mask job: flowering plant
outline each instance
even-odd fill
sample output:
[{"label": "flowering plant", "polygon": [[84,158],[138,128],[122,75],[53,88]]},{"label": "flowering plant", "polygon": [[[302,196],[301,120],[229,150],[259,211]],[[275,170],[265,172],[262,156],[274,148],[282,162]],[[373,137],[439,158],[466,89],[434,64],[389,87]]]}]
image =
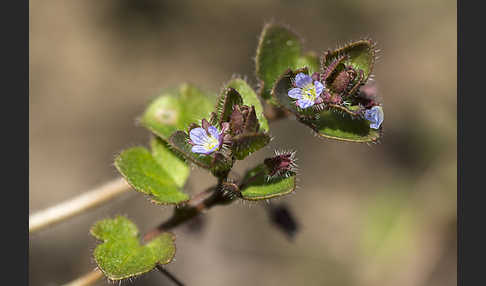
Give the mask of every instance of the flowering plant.
[{"label": "flowering plant", "polygon": [[[261,201],[286,195],[295,191],[297,170],[295,152],[290,151],[278,152],[250,169],[239,179],[229,179],[234,163],[265,147],[271,140],[269,122],[292,115],[300,122],[315,131],[322,138],[353,142],[377,142],[380,137],[384,118],[383,109],[376,95],[376,88],[369,84],[376,54],[375,44],[369,39],[357,41],[335,50],[324,52],[320,58],[313,52],[303,53],[300,37],[283,25],[268,24],[264,28],[258,44],[256,59],[256,72],[259,82],[258,92],[243,78],[235,77],[225,84],[219,95],[204,92],[192,85],[184,84],[175,90],[167,91],[150,103],[141,118],[139,123],[153,133],[149,150],[144,147],[134,147],[123,151],[115,159],[116,168],[133,189],[148,196],[154,204],[176,206],[171,218],[143,236],[141,246],[138,240],[138,231],[134,223],[122,216],[97,222],[91,230],[92,235],[102,242],[94,249],[94,256],[100,270],[111,280],[118,280],[137,276],[170,262],[175,254],[175,236],[168,231],[182,224],[199,217],[207,210],[216,205],[225,205],[238,200]],[[192,197],[184,192],[184,185],[189,175],[191,164],[207,170],[219,180],[216,185]],[[283,205],[268,208],[271,221],[291,239],[296,232],[298,225],[289,209]]]}]

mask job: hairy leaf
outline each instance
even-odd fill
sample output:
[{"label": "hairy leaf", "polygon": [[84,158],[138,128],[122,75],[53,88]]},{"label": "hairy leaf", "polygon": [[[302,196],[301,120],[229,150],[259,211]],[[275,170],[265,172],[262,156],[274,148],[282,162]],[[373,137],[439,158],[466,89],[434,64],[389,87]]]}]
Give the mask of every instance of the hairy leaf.
[{"label": "hairy leaf", "polygon": [[266,24],[260,37],[256,57],[256,73],[261,82],[261,86],[260,95],[266,100],[270,99],[272,86],[276,79],[288,68],[295,68],[298,60],[301,55],[301,39],[293,32],[284,26],[273,24]]},{"label": "hairy leaf", "polygon": [[271,138],[267,133],[245,133],[232,138],[233,144],[232,148],[233,150],[233,154],[238,160],[242,160],[254,152],[264,147],[270,142]]},{"label": "hairy leaf", "polygon": [[299,121],[309,126],[321,136],[329,139],[333,139],[343,141],[358,142],[372,142],[377,140],[381,135],[381,131],[369,128],[370,123],[366,119],[354,118],[347,113],[331,110],[320,111],[318,119],[307,119],[303,118]]},{"label": "hairy leaf", "polygon": [[168,91],[152,101],[141,118],[141,124],[163,139],[167,141],[170,136],[177,130],[186,130],[192,122],[197,122],[203,118],[208,118],[211,112],[214,108],[215,101],[215,97],[204,93],[200,90],[193,86],[188,84],[182,84],[179,89],[172,91]]},{"label": "hairy leaf", "polygon": [[153,269],[157,263],[166,264],[172,260],[176,251],[174,242],[175,238],[173,234],[166,232],[156,237],[148,243],[144,245],[140,245],[139,240],[139,234],[136,225],[125,217],[121,216],[111,219],[107,219],[99,221],[91,228],[90,233],[97,239],[103,242],[96,247],[94,251],[94,257],[96,262],[103,273],[111,280],[119,280],[128,278],[143,274]]},{"label": "hairy leaf", "polygon": [[268,199],[285,195],[294,191],[296,185],[294,173],[289,173],[289,176],[271,177],[269,176],[267,167],[263,164],[261,164],[250,170],[246,174],[242,182],[241,188],[241,194],[244,200],[257,200]]},{"label": "hairy leaf", "polygon": [[134,147],[124,151],[115,158],[115,165],[118,170],[132,187],[136,190],[150,196],[155,203],[162,204],[178,204],[188,200],[189,196],[185,193],[181,192],[178,185],[157,160],[153,158],[152,154],[145,147]]},{"label": "hairy leaf", "polygon": [[233,110],[234,105],[243,105],[243,100],[238,91],[235,88],[227,87],[219,97],[216,109],[218,110],[219,123],[228,122]]},{"label": "hairy leaf", "polygon": [[324,54],[323,62],[326,66],[330,64],[335,60],[339,58],[344,55],[348,57],[344,60],[344,64],[353,66],[354,69],[363,71],[364,78],[362,79],[362,83],[365,83],[372,72],[375,59],[376,55],[375,44],[370,40],[360,40],[347,45],[339,49]]},{"label": "hairy leaf", "polygon": [[151,144],[152,156],[173,180],[178,187],[183,187],[190,173],[190,168],[183,158],[171,150],[169,145],[161,139],[154,136],[151,140]]},{"label": "hairy leaf", "polygon": [[314,52],[308,52],[302,56],[298,58],[297,62],[293,69],[296,69],[307,68],[310,74],[320,71],[320,67],[319,58]]}]

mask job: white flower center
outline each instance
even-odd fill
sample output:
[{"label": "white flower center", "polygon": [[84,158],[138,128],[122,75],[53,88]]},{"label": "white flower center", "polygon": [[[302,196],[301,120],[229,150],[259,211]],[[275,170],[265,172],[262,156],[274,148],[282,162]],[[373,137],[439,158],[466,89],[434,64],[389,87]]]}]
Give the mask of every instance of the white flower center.
[{"label": "white flower center", "polygon": [[316,97],[317,97],[316,90],[314,84],[309,84],[302,88],[302,98],[306,100],[315,101]]},{"label": "white flower center", "polygon": [[211,150],[217,146],[219,145],[219,141],[215,138],[212,136],[208,136],[208,140],[206,141],[204,145],[203,145],[206,150]]}]

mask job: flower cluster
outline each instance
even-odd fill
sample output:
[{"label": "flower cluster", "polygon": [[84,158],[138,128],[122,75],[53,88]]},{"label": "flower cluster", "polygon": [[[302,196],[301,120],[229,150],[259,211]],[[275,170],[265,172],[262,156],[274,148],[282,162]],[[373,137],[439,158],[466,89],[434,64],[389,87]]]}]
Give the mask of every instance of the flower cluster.
[{"label": "flower cluster", "polygon": [[[383,109],[375,100],[374,95],[376,92],[376,88],[363,85],[363,90],[358,90],[363,76],[363,71],[356,72],[351,66],[344,66],[344,70],[338,73],[335,77],[331,78],[332,71],[327,71],[322,74],[315,73],[311,76],[301,72],[296,75],[292,82],[294,87],[289,89],[287,94],[291,99],[296,99],[295,104],[303,110],[318,104],[317,112],[330,106],[340,106],[340,108],[345,109],[350,105],[355,105],[360,106],[360,115],[370,122],[370,128],[379,129],[383,121],[384,117]],[[328,89],[326,86],[326,79],[331,82]],[[329,65],[328,69],[336,68],[336,66]],[[349,113],[354,114],[351,110]]]}]

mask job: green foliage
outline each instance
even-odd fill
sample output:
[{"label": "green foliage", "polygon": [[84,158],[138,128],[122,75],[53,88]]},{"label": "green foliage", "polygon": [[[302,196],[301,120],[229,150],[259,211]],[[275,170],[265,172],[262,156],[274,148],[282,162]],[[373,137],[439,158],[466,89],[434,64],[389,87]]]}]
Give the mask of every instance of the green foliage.
[{"label": "green foliage", "polygon": [[238,160],[242,160],[254,152],[264,147],[270,142],[271,138],[268,134],[264,133],[258,133],[255,132],[251,133],[246,133],[235,136],[232,140],[233,144],[232,146],[233,154]]},{"label": "green foliage", "polygon": [[[132,187],[136,190],[150,196],[153,202],[160,204],[179,204],[189,199],[188,195],[180,191],[179,186],[182,182],[183,177],[177,177],[177,183],[173,179],[177,174],[170,175],[164,167],[162,167],[165,163],[155,159],[147,149],[143,147],[134,147],[124,151],[115,158],[115,165],[118,170]],[[172,165],[173,161],[169,161],[167,167]],[[156,151],[160,153],[160,149]]]},{"label": "green foliage", "polygon": [[147,272],[153,269],[157,263],[163,264],[167,264],[173,259],[176,250],[174,242],[175,238],[172,234],[167,232],[159,235],[144,245],[140,245],[138,236],[139,234],[136,225],[125,217],[118,216],[114,219],[107,219],[99,221],[91,228],[90,233],[97,239],[103,242],[96,247],[94,251],[94,257],[97,264],[106,277],[112,280],[120,280],[136,276]]},{"label": "green foliage", "polygon": [[218,121],[221,125],[222,122],[228,122],[233,111],[233,105],[242,105],[244,101],[236,89],[230,87],[225,89],[218,99],[218,104],[216,108],[218,111]]},{"label": "green foliage", "polygon": [[147,108],[141,119],[142,125],[151,130],[154,134],[167,141],[172,134],[178,130],[185,130],[190,124],[209,116],[214,107],[215,97],[205,93],[193,86],[188,84],[183,84],[176,90],[166,92],[154,100]]},{"label": "green foliage", "polygon": [[294,68],[296,69],[307,68],[310,74],[314,73],[315,72],[319,72],[320,68],[319,61],[319,59],[315,52],[307,52],[302,56],[298,58],[296,64]]},{"label": "green foliage", "polygon": [[256,74],[260,80],[261,87],[260,94],[265,100],[271,100],[271,91],[274,83],[284,71],[290,68],[295,69],[304,67],[308,67],[312,71],[318,71],[319,69],[317,56],[312,53],[308,53],[302,56],[302,42],[299,36],[288,28],[284,26],[270,23],[266,25],[261,33],[257,50],[256,61]]},{"label": "green foliage", "polygon": [[270,177],[267,168],[264,164],[260,164],[247,172],[243,180],[241,191],[242,198],[248,200],[260,200],[283,196],[294,191],[296,186],[295,177],[295,173],[289,173],[288,176],[282,176]]},{"label": "green foliage", "polygon": [[[243,78],[234,78],[225,85],[219,97],[208,94],[189,84],[183,84],[177,89],[165,92],[149,104],[141,118],[140,123],[156,135],[150,140],[151,152],[141,146],[125,150],[115,158],[115,165],[117,169],[134,189],[147,195],[156,203],[179,205],[188,201],[190,197],[181,191],[190,173],[189,162],[206,169],[218,178],[218,185],[196,196],[189,202],[175,209],[173,217],[163,224],[173,227],[185,222],[211,206],[231,203],[236,197],[248,200],[264,200],[282,196],[293,192],[296,187],[296,181],[294,152],[278,153],[273,157],[264,159],[264,163],[249,170],[241,180],[233,182],[227,179],[235,160],[241,160],[270,143],[269,126],[262,103],[251,86]],[[322,137],[344,141],[359,142],[374,142],[381,136],[381,130],[370,129],[370,121],[375,121],[372,126],[379,128],[383,115],[375,110],[381,111],[373,89],[360,89],[370,77],[375,59],[375,46],[370,40],[357,41],[337,50],[326,52],[320,60],[314,52],[303,53],[301,38],[287,27],[271,23],[264,26],[259,40],[256,58],[256,72],[260,85],[259,96],[275,106],[268,110],[274,119],[293,113],[298,121],[311,128]],[[132,277],[150,271],[159,263],[169,263],[175,255],[174,235],[167,233],[160,234],[146,245],[139,245],[137,227],[124,216],[100,221],[93,226],[90,233],[103,242],[96,247],[94,255],[99,267],[109,279],[116,280]],[[319,84],[314,82],[320,91],[307,83],[300,85],[291,95],[307,102],[302,110],[288,94],[296,75],[301,72],[311,76],[313,81],[319,81],[325,85],[325,90],[321,92]],[[202,126],[206,133],[200,129],[192,132],[192,142],[189,135],[191,129]],[[193,146],[195,151],[209,154],[192,153]]]},{"label": "green foliage", "polygon": [[339,49],[333,50],[335,51],[325,53],[322,61],[325,66],[329,65],[332,61],[344,55],[346,58],[341,62],[346,65],[350,65],[357,70],[362,70],[364,73],[364,77],[362,83],[366,82],[372,72],[376,56],[376,52],[374,43],[370,40],[360,40],[347,45]]},{"label": "green foliage", "polygon": [[177,154],[170,150],[170,148],[168,144],[159,138],[153,137],[151,140],[151,148],[153,157],[170,177],[171,177],[177,186],[181,188],[183,187],[190,173],[190,168],[183,158]]},{"label": "green foliage", "polygon": [[367,120],[357,118],[353,118],[346,113],[332,110],[328,110],[326,111],[321,111],[318,115],[318,119],[309,119],[301,118],[300,121],[310,127],[320,135],[325,138],[353,142],[372,142],[377,140],[380,136],[380,130],[371,129]]}]

